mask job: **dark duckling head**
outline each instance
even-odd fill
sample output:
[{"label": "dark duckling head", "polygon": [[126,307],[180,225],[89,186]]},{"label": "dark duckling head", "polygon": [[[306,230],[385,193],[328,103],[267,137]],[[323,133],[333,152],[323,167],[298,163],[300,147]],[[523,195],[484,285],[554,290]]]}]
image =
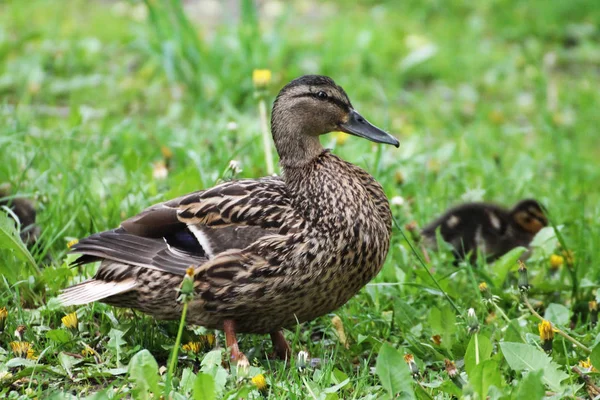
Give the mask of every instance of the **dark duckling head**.
[{"label": "dark duckling head", "polygon": [[329,77],[314,75],[307,75],[293,80],[282,89],[274,102],[272,116],[272,128],[273,138],[283,167],[290,166],[301,166],[316,158],[323,150],[319,140],[319,136],[333,131],[341,131],[379,143],[391,144],[398,147],[399,141],[389,134],[371,124],[354,109],[345,91]]},{"label": "dark duckling head", "polygon": [[524,231],[533,235],[537,234],[540,230],[548,225],[548,220],[546,216],[545,208],[535,199],[525,199],[516,204],[511,211],[511,217],[518,227]]}]

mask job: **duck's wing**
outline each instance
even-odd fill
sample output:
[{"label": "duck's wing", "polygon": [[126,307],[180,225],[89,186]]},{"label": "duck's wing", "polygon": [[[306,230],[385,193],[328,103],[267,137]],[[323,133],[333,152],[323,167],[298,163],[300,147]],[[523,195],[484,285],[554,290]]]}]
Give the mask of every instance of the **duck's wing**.
[{"label": "duck's wing", "polygon": [[188,267],[201,265],[223,252],[232,249],[242,249],[264,236],[272,234],[286,234],[296,231],[305,221],[294,212],[286,186],[280,178],[269,177],[257,180],[242,180],[226,182],[207,190],[197,192],[166,202],[155,205],[122,223],[120,228],[96,234],[81,240],[71,248],[71,252],[83,255],[75,263],[80,264],[101,260],[108,260],[128,265],[143,267],[183,276]]}]

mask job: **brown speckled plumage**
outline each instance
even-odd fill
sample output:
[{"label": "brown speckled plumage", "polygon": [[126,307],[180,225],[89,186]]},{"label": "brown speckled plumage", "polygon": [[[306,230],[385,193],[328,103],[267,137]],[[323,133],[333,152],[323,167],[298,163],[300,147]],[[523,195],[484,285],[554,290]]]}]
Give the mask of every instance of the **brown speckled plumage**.
[{"label": "brown speckled plumage", "polygon": [[282,342],[275,334],[279,329],[316,318],[342,306],[379,272],[388,252],[391,229],[391,214],[387,199],[380,185],[366,172],[322,148],[318,136],[334,130],[342,130],[374,141],[398,145],[397,140],[371,125],[354,110],[344,91],[328,77],[308,76],[293,81],[282,90],[274,104],[272,124],[273,136],[283,171],[283,178],[273,177],[226,182],[215,187],[150,207],[138,215],[123,222],[120,228],[96,234],[82,240],[72,248],[73,252],[82,254],[79,263],[103,260],[94,279],[67,289],[61,296],[63,304],[79,304],[99,300],[113,305],[139,309],[160,319],[178,319],[182,306],[176,302],[178,288],[188,266],[195,265],[195,296],[188,311],[188,322],[211,328],[225,328],[226,332],[271,333],[276,346]]}]

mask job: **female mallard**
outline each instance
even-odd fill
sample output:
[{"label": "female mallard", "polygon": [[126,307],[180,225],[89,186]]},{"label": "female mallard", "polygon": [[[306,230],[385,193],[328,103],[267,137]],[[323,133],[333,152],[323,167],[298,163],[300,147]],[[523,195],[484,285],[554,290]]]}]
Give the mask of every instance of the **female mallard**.
[{"label": "female mallard", "polygon": [[424,228],[422,232],[426,244],[435,247],[436,243],[436,232],[438,228],[442,239],[452,245],[456,258],[463,259],[469,256],[471,261],[476,261],[478,251],[489,261],[495,260],[518,246],[528,247],[534,237],[548,222],[542,207],[536,200],[526,199],[519,202],[510,210],[488,203],[466,203],[452,208]]},{"label": "female mallard", "polygon": [[237,344],[235,333],[270,333],[277,354],[282,358],[289,357],[290,349],[280,330],[326,314],[343,305],[380,271],[389,249],[391,226],[391,211],[382,187],[364,170],[343,160],[321,146],[319,135],[339,130],[380,143],[399,145],[397,139],[372,125],[354,110],[346,93],[329,78],[322,76],[302,76],[285,86],[274,101],[272,116],[272,133],[284,176],[231,181],[154,206],[123,222],[119,228],[91,235],[72,247],[72,252],[82,254],[76,264],[102,261],[94,278],[66,289],[61,295],[63,305],[83,304],[99,300],[112,305],[138,309],[159,319],[180,319],[182,305],[176,302],[177,292],[187,268],[194,265],[195,297],[189,306],[188,323],[224,330],[233,361],[247,361]]}]

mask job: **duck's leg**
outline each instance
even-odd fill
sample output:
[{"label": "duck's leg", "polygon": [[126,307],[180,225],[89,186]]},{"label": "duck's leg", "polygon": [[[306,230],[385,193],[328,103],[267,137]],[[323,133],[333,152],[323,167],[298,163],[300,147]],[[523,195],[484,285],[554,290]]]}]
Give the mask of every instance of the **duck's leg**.
[{"label": "duck's leg", "polygon": [[240,351],[236,337],[235,328],[235,320],[225,320],[223,326],[224,324],[224,330],[227,348],[230,349],[231,355],[231,361],[239,367],[249,366],[248,360],[244,354]]},{"label": "duck's leg", "polygon": [[290,346],[286,340],[284,336],[282,331],[277,331],[270,334],[270,335],[276,355],[283,360],[290,360],[292,352]]}]

